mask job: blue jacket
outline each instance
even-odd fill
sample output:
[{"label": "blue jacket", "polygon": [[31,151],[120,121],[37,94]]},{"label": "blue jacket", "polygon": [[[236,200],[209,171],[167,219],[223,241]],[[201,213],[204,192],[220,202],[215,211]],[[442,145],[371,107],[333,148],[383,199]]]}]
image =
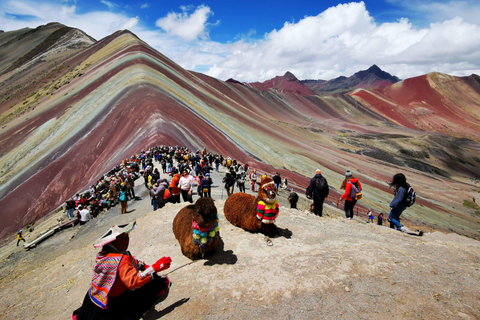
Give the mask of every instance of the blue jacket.
[{"label": "blue jacket", "polygon": [[391,201],[390,206],[392,208],[396,208],[403,205],[404,207],[405,205],[404,201],[405,199],[406,193],[406,189],[403,187],[399,187],[395,192],[395,196],[393,200]]},{"label": "blue jacket", "polygon": [[203,178],[201,182],[201,189],[206,188],[210,188],[213,183],[212,179],[211,178],[207,179],[208,178]]}]

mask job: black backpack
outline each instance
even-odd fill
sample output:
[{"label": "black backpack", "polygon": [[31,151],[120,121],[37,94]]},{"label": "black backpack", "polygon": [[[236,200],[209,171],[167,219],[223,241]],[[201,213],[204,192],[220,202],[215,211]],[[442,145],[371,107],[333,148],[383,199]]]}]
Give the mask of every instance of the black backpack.
[{"label": "black backpack", "polygon": [[413,188],[407,183],[406,186],[406,195],[404,201],[404,202],[407,207],[411,207],[415,202],[416,198],[416,194]]},{"label": "black backpack", "polygon": [[320,195],[324,195],[328,194],[328,185],[326,180],[323,176],[319,178],[316,178],[316,184],[315,186],[317,191]]}]

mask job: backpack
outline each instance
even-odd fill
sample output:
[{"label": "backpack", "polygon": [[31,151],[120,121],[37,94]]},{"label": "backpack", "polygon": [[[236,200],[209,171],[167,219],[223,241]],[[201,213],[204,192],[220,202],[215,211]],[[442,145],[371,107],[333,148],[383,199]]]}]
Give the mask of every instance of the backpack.
[{"label": "backpack", "polygon": [[416,198],[416,194],[413,188],[407,183],[406,188],[406,195],[404,201],[404,202],[407,207],[411,207],[415,202]]},{"label": "backpack", "polygon": [[351,190],[350,197],[352,200],[360,200],[362,197],[363,196],[361,191],[359,187],[355,184],[351,182],[349,182],[352,186]]},{"label": "backpack", "polygon": [[124,191],[120,191],[119,201],[124,201],[126,200],[125,193]]},{"label": "backpack", "polygon": [[323,177],[319,178],[317,178],[316,181],[315,187],[317,191],[320,195],[326,195],[328,192],[328,185],[326,179]]}]

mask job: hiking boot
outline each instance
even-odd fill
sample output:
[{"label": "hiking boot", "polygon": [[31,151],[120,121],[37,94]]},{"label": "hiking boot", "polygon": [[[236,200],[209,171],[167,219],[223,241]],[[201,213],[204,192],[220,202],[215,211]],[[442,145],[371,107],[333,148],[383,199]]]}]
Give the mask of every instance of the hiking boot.
[{"label": "hiking boot", "polygon": [[406,232],[406,228],[403,226],[399,229],[398,230],[402,232]]}]

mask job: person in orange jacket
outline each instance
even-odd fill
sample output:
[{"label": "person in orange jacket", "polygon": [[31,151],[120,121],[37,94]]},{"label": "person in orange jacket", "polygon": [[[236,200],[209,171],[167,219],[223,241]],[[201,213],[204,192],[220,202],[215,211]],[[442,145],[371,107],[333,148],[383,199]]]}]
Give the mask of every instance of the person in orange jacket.
[{"label": "person in orange jacket", "polygon": [[171,194],[171,198],[170,202],[175,203],[180,203],[180,199],[181,189],[179,185],[179,181],[181,176],[179,173],[176,173],[171,180],[169,186]]},{"label": "person in orange jacket", "polygon": [[108,320],[137,319],[149,310],[152,306],[166,298],[171,284],[168,277],[157,276],[158,272],[168,269],[171,263],[171,257],[164,257],[160,259],[151,266],[146,265],[142,260],[134,257],[127,251],[129,243],[129,232],[135,228],[136,222],[128,224],[114,226],[95,242],[94,247],[103,247],[97,255],[90,288],[85,296],[82,306],[73,312],[72,320],[90,319]]}]

